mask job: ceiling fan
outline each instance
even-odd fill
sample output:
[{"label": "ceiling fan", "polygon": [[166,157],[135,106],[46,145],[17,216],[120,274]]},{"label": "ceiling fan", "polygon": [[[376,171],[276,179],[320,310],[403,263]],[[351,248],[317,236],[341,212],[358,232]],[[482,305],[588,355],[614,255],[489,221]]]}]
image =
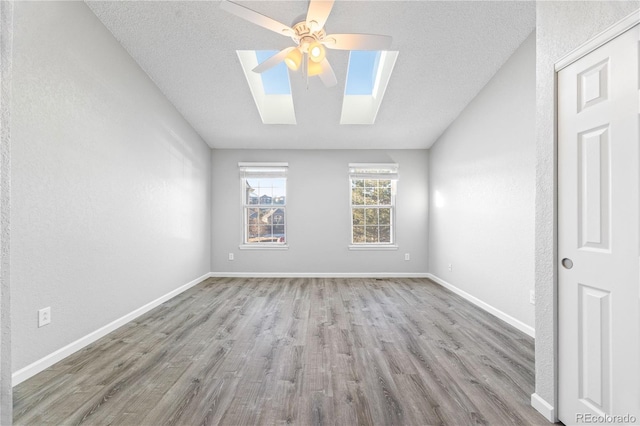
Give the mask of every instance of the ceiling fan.
[{"label": "ceiling fan", "polygon": [[282,35],[291,37],[295,44],[280,51],[254,68],[254,72],[261,73],[284,61],[288,68],[295,71],[303,67],[308,77],[318,75],[327,88],[337,84],[336,76],[326,56],[325,48],[343,50],[386,50],[390,47],[392,39],[390,36],[369,34],[326,34],[324,26],[332,9],[334,1],[310,0],[306,19],[298,18],[291,27],[231,1],[223,0],[220,7],[224,10],[262,27]]}]

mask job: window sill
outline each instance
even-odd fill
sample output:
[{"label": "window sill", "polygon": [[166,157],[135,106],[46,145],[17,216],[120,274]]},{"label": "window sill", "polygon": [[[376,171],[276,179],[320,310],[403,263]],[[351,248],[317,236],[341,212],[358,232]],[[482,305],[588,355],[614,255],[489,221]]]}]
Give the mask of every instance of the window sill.
[{"label": "window sill", "polygon": [[398,246],[394,244],[353,244],[349,245],[349,250],[398,250]]},{"label": "window sill", "polygon": [[242,244],[238,246],[240,250],[288,250],[289,248],[288,244]]}]

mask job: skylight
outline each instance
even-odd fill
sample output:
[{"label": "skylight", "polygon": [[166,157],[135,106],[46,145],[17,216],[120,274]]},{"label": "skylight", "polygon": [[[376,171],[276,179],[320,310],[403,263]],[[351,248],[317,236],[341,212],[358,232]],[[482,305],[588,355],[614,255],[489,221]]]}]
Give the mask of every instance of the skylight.
[{"label": "skylight", "polygon": [[341,116],[340,124],[374,124],[392,72],[398,55],[398,51],[350,51],[349,63]]},{"label": "skylight", "polygon": [[[398,51],[351,51],[350,55],[341,113],[340,124],[374,124],[398,55]],[[288,69],[283,62],[261,73],[256,73],[251,70],[278,52],[271,50],[237,50],[238,56],[261,119],[264,124],[296,124],[296,120]]]},{"label": "skylight", "polygon": [[349,59],[349,64],[346,84],[345,95],[372,95],[373,93],[375,82],[381,54],[381,51],[351,51]]},{"label": "skylight", "polygon": [[[290,95],[291,91],[289,79],[288,70],[284,62],[282,62],[277,65],[260,74],[262,79],[264,93],[267,95]],[[255,51],[258,64],[259,64],[279,52],[272,50],[258,50]]]},{"label": "skylight", "polygon": [[251,71],[262,61],[276,53],[275,51],[237,50],[237,54],[262,121],[265,124],[296,124],[295,114],[289,79],[288,69],[284,63],[270,69],[260,74]]}]

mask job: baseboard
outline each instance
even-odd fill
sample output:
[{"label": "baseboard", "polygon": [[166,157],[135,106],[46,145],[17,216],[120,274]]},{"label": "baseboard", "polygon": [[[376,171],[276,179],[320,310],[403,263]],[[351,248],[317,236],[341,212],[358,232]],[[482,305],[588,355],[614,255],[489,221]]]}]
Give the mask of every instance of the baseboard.
[{"label": "baseboard", "polygon": [[535,338],[535,329],[519,320],[509,315],[481,300],[460,289],[440,278],[430,273],[426,277],[457,294],[486,311],[532,337]]},{"label": "baseboard", "polygon": [[12,386],[15,386],[51,366],[57,362],[85,347],[111,332],[140,316],[208,278],[212,276],[210,272],[158,298],[102,327],[79,339],[19,370],[12,374]]},{"label": "baseboard", "polygon": [[369,272],[353,273],[345,273],[295,272],[213,272],[209,275],[212,277],[267,278],[327,278],[428,278],[430,274],[424,273],[403,273],[393,272],[373,273]]},{"label": "baseboard", "polygon": [[531,396],[531,406],[544,416],[549,422],[554,423],[557,421],[555,416],[555,412],[554,407],[534,392]]}]

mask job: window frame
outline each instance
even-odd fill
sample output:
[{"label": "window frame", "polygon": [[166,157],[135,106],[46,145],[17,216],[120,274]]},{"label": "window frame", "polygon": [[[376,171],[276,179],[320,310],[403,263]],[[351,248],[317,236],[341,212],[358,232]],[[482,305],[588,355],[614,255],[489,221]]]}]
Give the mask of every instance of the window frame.
[{"label": "window frame", "polygon": [[[398,173],[398,164],[394,163],[349,163],[349,197],[350,233],[349,250],[397,250],[396,210],[396,205]],[[381,208],[390,208],[390,242],[377,242],[373,243],[363,242],[354,242],[354,208],[375,208],[379,210]],[[390,180],[391,196],[389,205],[382,205],[353,204],[353,196],[354,180]]]},{"label": "window frame", "polygon": [[[241,199],[242,219],[241,240],[240,249],[259,250],[288,250],[287,219],[287,193],[288,163],[284,162],[272,162],[268,163],[260,162],[238,162],[240,177]],[[248,242],[249,231],[249,209],[253,209],[272,208],[270,207],[282,208],[285,218],[283,226],[284,230],[284,242]],[[247,184],[247,179],[284,179],[285,184],[284,189],[284,204],[249,204],[246,192]]]}]

